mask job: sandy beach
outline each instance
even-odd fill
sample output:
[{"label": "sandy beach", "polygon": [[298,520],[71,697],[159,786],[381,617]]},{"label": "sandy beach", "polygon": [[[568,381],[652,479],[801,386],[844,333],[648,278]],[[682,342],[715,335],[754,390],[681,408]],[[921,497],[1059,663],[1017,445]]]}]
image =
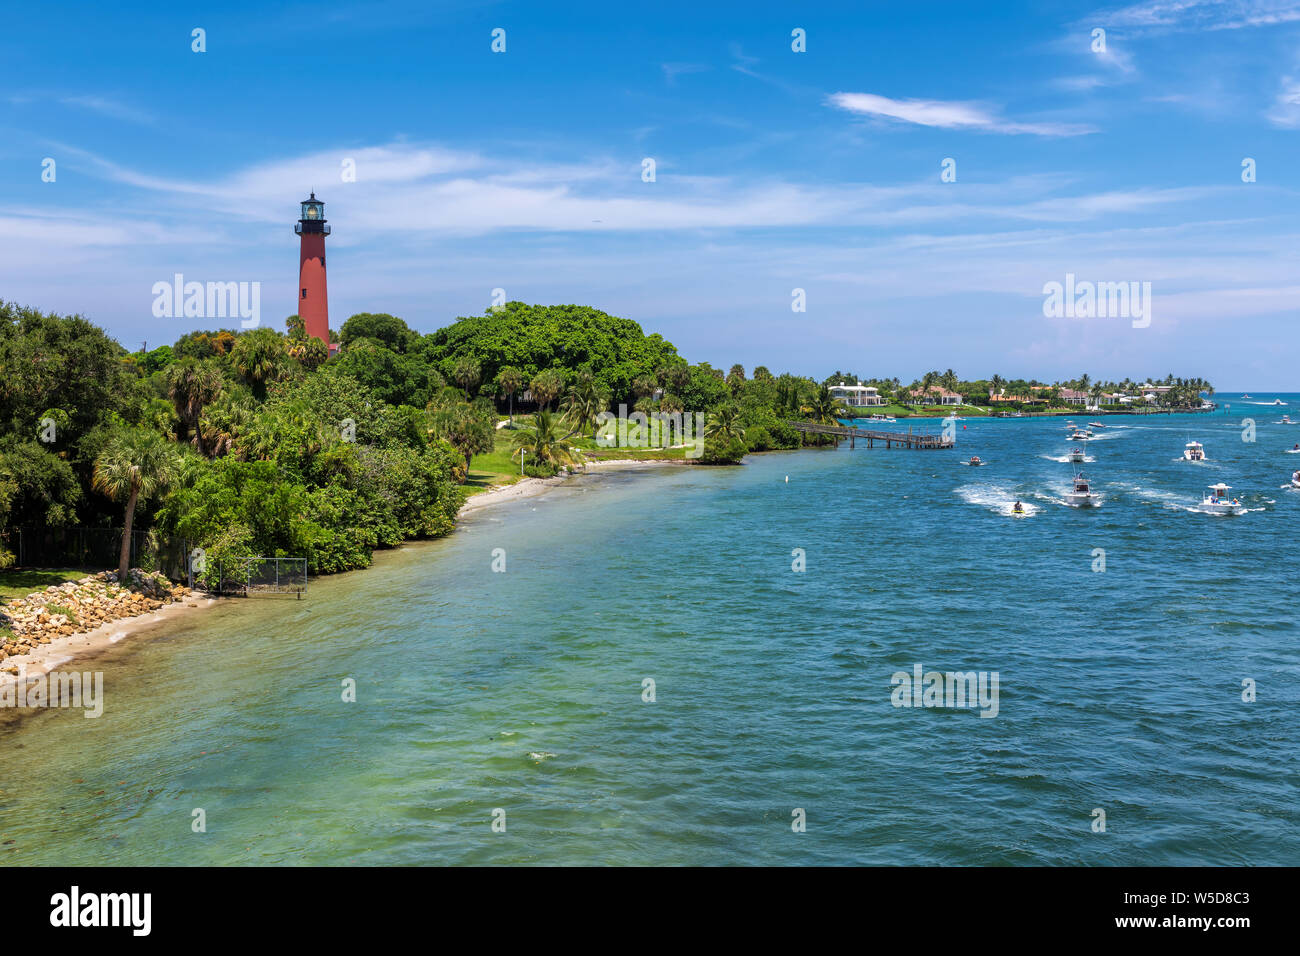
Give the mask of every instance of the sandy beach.
[{"label": "sandy beach", "polygon": [[458,513],[458,517],[470,514],[495,504],[537,496],[558,485],[593,470],[637,470],[665,466],[684,466],[692,463],[680,460],[609,459],[588,461],[583,469],[570,474],[545,479],[525,478],[513,484],[494,486],[485,491],[470,497],[465,501]]}]

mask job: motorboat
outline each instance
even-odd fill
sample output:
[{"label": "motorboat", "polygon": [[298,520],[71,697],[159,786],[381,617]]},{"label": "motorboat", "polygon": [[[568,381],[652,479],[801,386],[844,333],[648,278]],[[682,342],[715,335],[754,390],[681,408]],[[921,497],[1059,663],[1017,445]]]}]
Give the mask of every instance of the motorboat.
[{"label": "motorboat", "polygon": [[1085,460],[1085,453],[1083,449],[1076,446],[1069,454],[1069,461],[1072,463],[1083,463]]},{"label": "motorboat", "polygon": [[895,416],[879,414],[872,414],[865,420],[872,422],[879,422],[892,423],[897,421]]},{"label": "motorboat", "polygon": [[1204,449],[1202,444],[1194,441],[1191,441],[1186,444],[1183,456],[1186,461],[1205,461],[1205,456]]},{"label": "motorboat", "polygon": [[1244,514],[1247,509],[1238,499],[1229,496],[1230,487],[1223,483],[1219,483],[1208,487],[1208,493],[1204,495],[1200,510],[1212,514],[1237,515]]},{"label": "motorboat", "polygon": [[969,466],[981,466],[983,463],[981,459],[977,456],[972,456],[969,460]]},{"label": "motorboat", "polygon": [[1065,496],[1068,503],[1076,507],[1099,507],[1101,502],[1099,497],[1092,491],[1089,480],[1080,472],[1075,475],[1073,482],[1072,491]]},{"label": "motorboat", "polygon": [[1069,440],[1073,442],[1083,442],[1088,440],[1092,437],[1092,433],[1088,431],[1076,428],[1070,436]]},{"label": "motorboat", "polygon": [[1285,425],[1291,425],[1300,424],[1300,422],[1290,419],[1289,416],[1284,414],[1278,423]]},{"label": "motorboat", "polygon": [[1288,404],[1280,399],[1276,398],[1272,402],[1267,404],[1274,406],[1284,406]]},{"label": "motorboat", "polygon": [[1103,429],[1107,427],[1105,424],[1098,422],[1088,422],[1089,428],[1101,428]]},{"label": "motorboat", "polygon": [[1244,394],[1240,397],[1243,399],[1248,399],[1253,398],[1248,394]]},{"label": "motorboat", "polygon": [[1294,472],[1291,478],[1291,487],[1293,488],[1300,489],[1300,469],[1299,471]]}]

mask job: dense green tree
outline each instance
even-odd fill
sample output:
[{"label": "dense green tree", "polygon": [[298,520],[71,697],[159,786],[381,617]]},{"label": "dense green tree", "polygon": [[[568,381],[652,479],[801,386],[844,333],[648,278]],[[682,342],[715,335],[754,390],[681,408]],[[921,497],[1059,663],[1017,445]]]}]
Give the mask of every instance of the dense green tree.
[{"label": "dense green tree", "polygon": [[346,320],[339,332],[340,341],[344,349],[359,339],[375,339],[394,352],[404,353],[415,347],[419,341],[419,335],[409,328],[405,321],[392,315],[380,313],[358,313]]}]

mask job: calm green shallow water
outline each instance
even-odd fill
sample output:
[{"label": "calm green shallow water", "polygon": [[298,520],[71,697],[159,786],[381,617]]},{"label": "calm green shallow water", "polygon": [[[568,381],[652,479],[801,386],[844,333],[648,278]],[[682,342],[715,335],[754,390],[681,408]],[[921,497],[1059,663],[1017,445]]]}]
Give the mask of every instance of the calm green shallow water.
[{"label": "calm green shallow water", "polygon": [[[1113,419],[1088,469],[1107,500],[1099,512],[1070,510],[1058,501],[1071,476],[1060,421],[965,421],[957,452],[825,451],[756,456],[745,467],[599,475],[469,518],[454,537],[379,555],[372,570],[312,582],[309,601],[247,600],[197,616],[148,642],[129,641],[93,666],[105,671],[107,713],[97,721],[67,711],[36,714],[1,732],[0,860],[13,864],[446,864],[450,863],[1299,864],[1300,669],[1295,621],[1300,495],[1280,488],[1300,459],[1287,453],[1300,429],[1275,425],[1278,410],[1237,408],[1211,418]],[[927,669],[999,671],[1001,713],[891,707],[890,675],[919,663]],[[1258,510],[1236,519],[1191,513],[1202,487],[1222,478]],[[1189,436],[1205,442],[1211,463],[1174,463]],[[1260,440],[1242,443],[1238,415],[1255,412]],[[1037,512],[1020,520],[1004,514],[1017,495]],[[358,681],[359,703],[340,701],[342,678]],[[1258,681],[1258,702],[1240,701],[1242,678]],[[1108,833],[1089,831],[1094,807],[1106,809]],[[807,810],[808,832],[791,832],[793,807]],[[807,550],[807,572],[791,572],[792,548]],[[507,572],[491,573],[492,549],[506,549]],[[206,810],[208,833],[191,832],[193,808]],[[491,832],[491,811],[506,809],[507,833]],[[642,678],[656,680],[657,702],[641,702]],[[1097,547],[1107,549],[1107,572],[1091,571]],[[973,453],[990,462],[980,470],[960,464]]]}]

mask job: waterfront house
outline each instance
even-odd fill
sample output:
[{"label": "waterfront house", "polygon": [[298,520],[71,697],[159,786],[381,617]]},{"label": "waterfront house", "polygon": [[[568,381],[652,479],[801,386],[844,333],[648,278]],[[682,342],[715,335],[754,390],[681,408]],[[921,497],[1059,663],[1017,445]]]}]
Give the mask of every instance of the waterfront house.
[{"label": "waterfront house", "polygon": [[837,385],[830,387],[830,393],[832,398],[851,408],[882,406],[888,403],[878,393],[877,388],[860,384],[850,385],[842,382]]},{"label": "waterfront house", "polygon": [[938,386],[932,386],[927,389],[913,389],[908,392],[909,397],[919,403],[930,405],[955,406],[962,404],[962,396],[954,391]]}]

